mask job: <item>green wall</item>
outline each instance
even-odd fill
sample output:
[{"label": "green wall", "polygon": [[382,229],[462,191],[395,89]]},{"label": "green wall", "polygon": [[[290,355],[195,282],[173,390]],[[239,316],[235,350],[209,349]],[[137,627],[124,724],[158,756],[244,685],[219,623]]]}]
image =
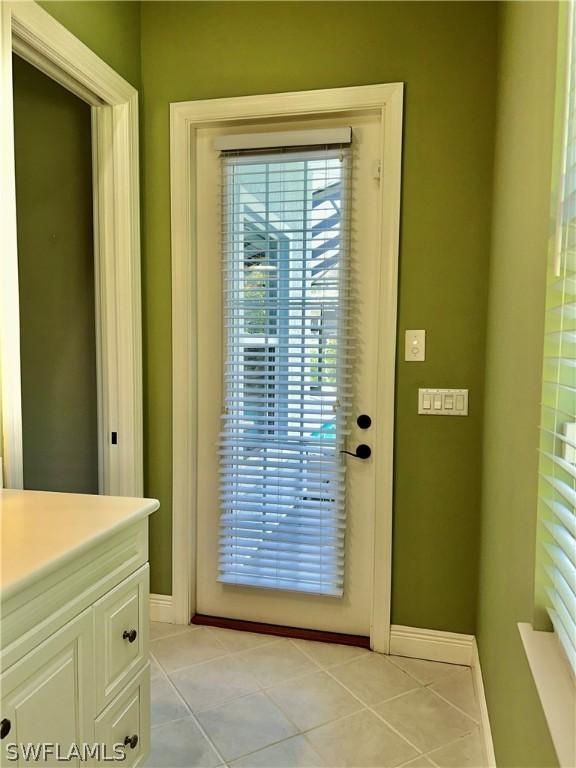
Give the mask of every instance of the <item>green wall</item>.
[{"label": "green wall", "polygon": [[98,454],[92,192],[91,121],[89,106],[15,55],[13,59],[15,142],[21,349],[24,488],[91,493],[98,493]]},{"label": "green wall", "polygon": [[37,0],[39,4],[134,86],[140,89],[141,81],[140,40],[140,13],[141,3],[134,0]]},{"label": "green wall", "polygon": [[549,229],[550,191],[554,101],[557,7],[555,3],[510,3],[502,5],[500,29],[500,61],[493,220],[493,245],[491,261],[487,330],[486,393],[483,461],[484,471],[478,626],[478,642],[498,766],[545,768],[558,765],[516,625],[533,619],[539,413],[546,267]]},{"label": "green wall", "polygon": [[[397,81],[406,82],[400,282],[399,340],[406,328],[427,328],[428,361],[406,365],[399,354],[397,381],[393,617],[395,623],[467,632],[474,632],[480,497],[484,329],[488,259],[497,40],[497,9],[494,3],[315,2],[229,3],[144,2],[141,7],[141,50],[143,97],[143,270],[146,494],[160,498],[161,510],[151,518],[152,591],[171,592],[171,364],[169,174],[169,105],[171,101]],[[134,3],[43,3],[44,7],[133,82],[139,80],[134,56],[139,16]],[[466,419],[426,419],[415,414],[418,386],[470,387],[470,416]]]},{"label": "green wall", "polygon": [[[406,328],[427,328],[427,363],[404,364],[400,347],[397,380],[393,619],[396,623],[466,632],[474,632],[479,516],[484,328],[488,258],[496,61],[496,7],[491,3],[362,3],[145,2],[142,6],[142,73],[144,88],[144,243],[144,289],[147,398],[146,437],[148,493],[161,499],[161,511],[152,518],[152,588],[158,592],[170,592],[171,409],[169,163],[169,102],[174,101],[397,81],[406,82],[400,289],[399,339]],[[470,387],[469,419],[428,419],[416,416],[418,386]]]}]

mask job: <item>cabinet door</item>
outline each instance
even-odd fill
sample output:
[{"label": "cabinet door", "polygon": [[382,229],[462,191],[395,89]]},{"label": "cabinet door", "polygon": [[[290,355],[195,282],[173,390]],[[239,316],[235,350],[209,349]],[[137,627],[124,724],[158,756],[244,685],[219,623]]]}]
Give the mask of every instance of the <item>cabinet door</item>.
[{"label": "cabinet door", "polygon": [[[63,765],[57,758],[59,750],[61,756],[69,754],[71,747],[93,743],[94,704],[93,699],[94,680],[93,665],[93,627],[92,609],[87,609],[11,667],[0,678],[2,697],[0,718],[10,720],[10,731],[2,741],[2,765]],[[39,748],[43,745],[52,745],[55,753],[44,759],[24,759],[24,749]],[[15,749],[9,745],[17,745],[19,757],[17,762],[10,758]],[[73,759],[66,765],[79,765],[78,759]]]}]

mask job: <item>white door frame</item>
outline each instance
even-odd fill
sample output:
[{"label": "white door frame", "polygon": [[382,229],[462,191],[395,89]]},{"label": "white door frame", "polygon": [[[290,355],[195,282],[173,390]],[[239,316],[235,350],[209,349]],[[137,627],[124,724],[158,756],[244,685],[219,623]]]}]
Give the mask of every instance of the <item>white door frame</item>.
[{"label": "white door frame", "polygon": [[[0,259],[0,393],[2,408],[2,450],[5,487],[21,488],[23,483],[22,421],[19,310],[13,110],[12,59],[13,51],[91,106],[92,122],[94,227],[99,463],[99,490],[106,494],[141,496],[143,491],[142,424],[142,380],[138,128],[138,93],[133,87],[32,0],[3,0],[0,9],[0,228],[2,234],[2,251]],[[117,444],[112,444],[111,432],[117,432]]]},{"label": "white door frame", "polygon": [[382,170],[379,228],[380,273],[379,278],[379,326],[382,330],[376,367],[377,375],[374,451],[379,458],[375,490],[372,612],[370,634],[372,649],[385,653],[389,652],[391,589],[393,446],[400,197],[403,83],[388,84],[175,103],[171,105],[172,312],[173,334],[173,622],[188,623],[195,610],[196,454],[197,439],[196,320],[194,298],[196,294],[195,181],[195,130],[204,127],[267,118],[308,117],[369,109],[381,115],[380,166]]}]

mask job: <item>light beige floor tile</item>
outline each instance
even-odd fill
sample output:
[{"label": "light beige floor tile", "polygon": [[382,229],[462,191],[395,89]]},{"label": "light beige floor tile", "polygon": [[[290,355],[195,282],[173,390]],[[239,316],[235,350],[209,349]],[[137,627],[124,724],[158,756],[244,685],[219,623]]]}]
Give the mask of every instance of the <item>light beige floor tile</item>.
[{"label": "light beige floor tile", "polygon": [[196,628],[189,625],[183,625],[160,622],[152,622],[150,624],[150,641],[154,640],[188,631]]},{"label": "light beige floor tile", "polygon": [[398,668],[382,655],[372,653],[342,665],[330,669],[330,673],[333,675],[364,702],[369,706],[419,687],[417,682]]},{"label": "light beige floor tile", "polygon": [[210,631],[215,635],[219,642],[231,652],[238,652],[251,649],[277,640],[278,638],[274,636],[241,631],[210,627]]},{"label": "light beige floor tile", "polygon": [[228,700],[259,690],[259,685],[255,678],[232,656],[227,656],[177,671],[171,674],[171,678],[191,708],[195,712],[223,703]]},{"label": "light beige floor tile", "polygon": [[159,665],[152,655],[150,658],[150,676],[152,681],[158,678],[164,678],[164,673]]},{"label": "light beige floor tile", "polygon": [[422,684],[427,685],[437,681],[443,677],[458,670],[466,669],[467,667],[439,662],[396,656],[390,656],[392,662],[412,676]]},{"label": "light beige floor tile", "polygon": [[443,768],[482,768],[486,765],[483,752],[480,733],[477,728],[470,734],[455,742],[436,751],[430,753],[430,757],[434,764]]},{"label": "light beige floor tile", "polygon": [[478,722],[480,717],[474,689],[471,669],[465,668],[444,677],[438,682],[429,687],[460,708]]},{"label": "light beige floor tile", "polygon": [[441,699],[428,689],[422,688],[397,698],[380,704],[374,708],[382,717],[419,749],[423,752],[427,752],[446,744],[472,731],[475,727],[475,723],[469,718]]},{"label": "light beige floor tile", "polygon": [[235,768],[320,768],[326,764],[303,735],[295,736],[233,762],[231,765]]},{"label": "light beige floor tile", "polygon": [[389,728],[370,711],[365,710],[315,729],[305,734],[312,745],[331,768],[369,768],[373,767],[386,768],[399,765],[416,756],[418,752]]},{"label": "light beige floor tile", "polygon": [[159,639],[150,643],[150,648],[155,657],[165,670],[170,671],[214,658],[226,654],[226,650],[206,628],[201,627],[189,632]]},{"label": "light beige floor tile", "polygon": [[151,722],[153,726],[172,721],[181,719],[189,716],[189,711],[178,696],[167,679],[162,676],[154,678],[151,682]]},{"label": "light beige floor tile", "polygon": [[198,713],[197,717],[208,735],[226,760],[233,760],[297,734],[297,729],[274,703],[262,692],[253,695],[234,700],[215,708]]},{"label": "light beige floor tile", "polygon": [[287,640],[282,639],[240,654],[236,657],[240,662],[258,681],[262,686],[266,687],[274,685],[301,674],[318,669],[316,665],[298,649]]},{"label": "light beige floor tile", "polygon": [[153,728],[151,732],[151,753],[145,764],[148,768],[212,768],[221,762],[217,754],[191,717]]},{"label": "light beige floor tile", "polygon": [[292,642],[301,649],[315,661],[321,668],[327,668],[350,660],[363,655],[369,655],[371,652],[367,649],[351,646],[304,640],[293,640]]},{"label": "light beige floor tile", "polygon": [[267,690],[268,695],[288,716],[302,731],[307,730],[356,711],[363,708],[362,704],[337,682],[325,672],[316,672],[273,687]]},{"label": "light beige floor tile", "polygon": [[404,764],[399,768],[431,768],[433,765],[426,756],[421,755],[414,759]]}]

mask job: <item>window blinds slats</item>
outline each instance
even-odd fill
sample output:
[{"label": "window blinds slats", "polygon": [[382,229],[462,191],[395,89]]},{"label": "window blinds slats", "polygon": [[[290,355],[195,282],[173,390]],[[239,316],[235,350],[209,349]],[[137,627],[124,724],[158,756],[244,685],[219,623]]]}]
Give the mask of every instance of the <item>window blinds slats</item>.
[{"label": "window blinds slats", "polygon": [[322,149],[224,154],[222,158],[222,198],[223,322],[225,335],[224,402],[220,440],[220,513],[219,580],[224,583],[341,596],[344,588],[345,494],[345,466],[341,458],[350,406],[353,337],[349,316],[348,253],[350,182],[350,149],[333,147]]},{"label": "window blinds slats", "polygon": [[576,61],[573,50],[575,29],[574,12],[571,8],[569,56],[566,122],[555,248],[549,270],[547,285],[544,349],[539,474],[540,555],[544,566],[544,589],[548,612],[557,635],[575,672],[576,668],[576,470],[574,442],[567,436],[576,420],[576,250],[576,200],[575,135]]}]

